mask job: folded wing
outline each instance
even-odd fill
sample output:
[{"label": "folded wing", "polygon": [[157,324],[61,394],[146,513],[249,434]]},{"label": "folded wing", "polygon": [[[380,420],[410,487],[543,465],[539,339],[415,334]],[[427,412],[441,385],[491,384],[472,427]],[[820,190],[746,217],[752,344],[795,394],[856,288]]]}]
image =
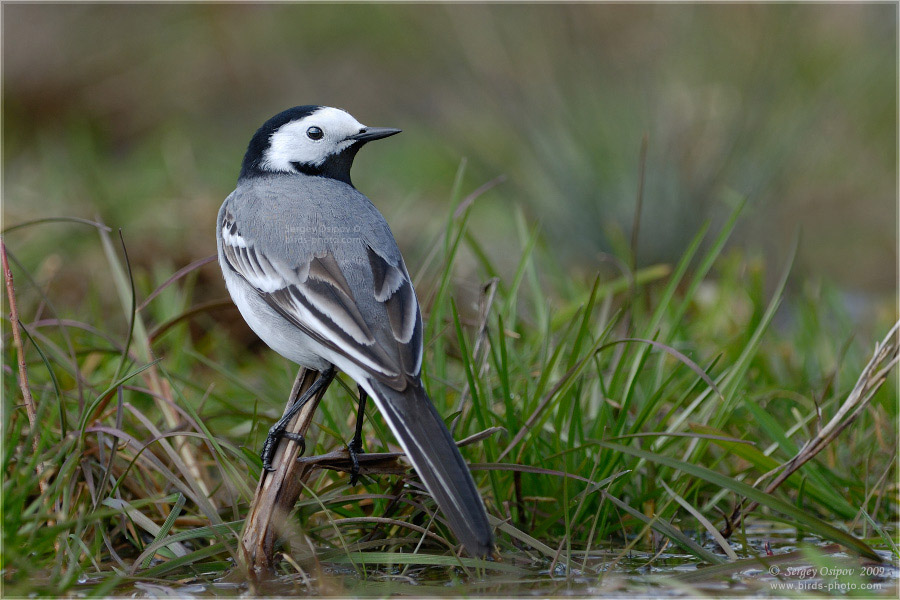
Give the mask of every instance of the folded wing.
[{"label": "folded wing", "polygon": [[325,248],[308,256],[288,260],[267,254],[240,225],[229,211],[225,211],[220,225],[223,253],[229,267],[243,278],[276,312],[322,345],[347,357],[377,380],[395,390],[403,390],[420,372],[422,353],[422,320],[411,281],[402,260],[396,265],[360,240],[357,247],[342,248],[342,254],[353,253],[353,260],[337,260],[334,249]]}]

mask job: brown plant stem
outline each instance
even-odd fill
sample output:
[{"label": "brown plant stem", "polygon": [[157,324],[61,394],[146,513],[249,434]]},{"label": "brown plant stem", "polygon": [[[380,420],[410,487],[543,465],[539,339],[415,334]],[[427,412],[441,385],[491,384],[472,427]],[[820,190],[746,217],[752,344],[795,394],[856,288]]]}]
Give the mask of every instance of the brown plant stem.
[{"label": "brown plant stem", "polygon": [[[13,341],[17,355],[19,384],[29,423],[32,436],[32,448],[37,454],[38,446],[36,411],[32,394],[29,386],[25,358],[24,348],[21,335],[13,278],[9,264],[4,240],[0,237],[0,256],[2,256],[2,265],[9,306],[9,314],[13,337]],[[46,491],[47,484],[41,477],[43,470],[43,464],[38,462],[36,469],[39,479],[39,484],[42,494]]]},{"label": "brown plant stem", "polygon": [[[289,524],[288,517],[313,469],[312,465],[305,465],[297,460],[298,443],[284,438],[279,443],[272,461],[273,471],[263,471],[243,529],[239,551],[241,564],[250,578],[255,581],[263,579],[273,571],[275,543],[283,534],[290,533],[293,528]],[[308,401],[290,423],[286,431],[305,436],[312,422],[315,411],[327,388],[323,389]],[[285,411],[311,386],[318,376],[318,372],[301,368],[294,383]]]}]

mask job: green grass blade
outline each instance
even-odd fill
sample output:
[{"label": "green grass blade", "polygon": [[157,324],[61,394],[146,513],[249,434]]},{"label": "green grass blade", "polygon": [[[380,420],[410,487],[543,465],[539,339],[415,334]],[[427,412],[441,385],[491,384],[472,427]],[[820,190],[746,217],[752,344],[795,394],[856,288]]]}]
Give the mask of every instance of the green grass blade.
[{"label": "green grass blade", "polygon": [[819,536],[841,544],[868,558],[880,561],[880,557],[866,544],[853,536],[805,512],[799,508],[772,495],[761,491],[747,484],[728,477],[709,469],[643,450],[606,442],[597,443],[615,451],[641,458],[654,463],[665,465],[694,476],[713,484],[730,490],[741,496],[789,516],[802,523]]},{"label": "green grass blade", "polygon": [[718,564],[723,562],[723,558],[703,548],[680,531],[667,522],[659,518],[659,514],[651,518],[634,509],[611,494],[604,491],[603,496],[618,507],[626,512],[633,517],[646,524],[701,559],[712,564]]}]

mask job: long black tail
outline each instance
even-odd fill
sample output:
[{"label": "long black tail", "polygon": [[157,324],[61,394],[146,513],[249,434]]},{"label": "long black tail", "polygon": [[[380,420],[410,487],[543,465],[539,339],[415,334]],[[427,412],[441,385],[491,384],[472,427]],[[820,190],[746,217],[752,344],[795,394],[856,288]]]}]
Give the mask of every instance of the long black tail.
[{"label": "long black tail", "polygon": [[374,400],[419,476],[447,519],[451,529],[470,555],[478,557],[489,555],[493,552],[493,539],[484,504],[467,467],[452,437],[422,386],[410,386],[402,392],[398,392],[376,381],[370,380]]}]

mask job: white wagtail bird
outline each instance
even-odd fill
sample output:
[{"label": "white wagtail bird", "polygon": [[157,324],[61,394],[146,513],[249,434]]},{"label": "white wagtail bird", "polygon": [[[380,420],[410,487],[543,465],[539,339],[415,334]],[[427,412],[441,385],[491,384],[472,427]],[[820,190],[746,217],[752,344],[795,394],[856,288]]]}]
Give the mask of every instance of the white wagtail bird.
[{"label": "white wagtail bird", "polygon": [[411,279],[387,222],[367,197],[351,185],[350,172],[354,157],[364,144],[401,132],[397,129],[364,126],[342,109],[317,106],[298,106],[270,118],[253,136],[244,158],[236,189],[226,198],[217,216],[218,257],[229,293],[249,326],[268,346],[295,363],[320,373],[314,383],[270,430],[262,451],[263,467],[270,470],[273,453],[282,436],[303,443],[302,437],[285,431],[289,421],[306,401],[329,384],[340,369],[358,383],[360,396],[355,436],[348,446],[354,467],[351,484],[356,480],[366,397],[371,396],[427,489],[449,521],[450,528],[472,556],[486,556],[493,552],[493,539],[484,504],[456,444],[427,395],[420,377],[423,352],[422,318]]}]

